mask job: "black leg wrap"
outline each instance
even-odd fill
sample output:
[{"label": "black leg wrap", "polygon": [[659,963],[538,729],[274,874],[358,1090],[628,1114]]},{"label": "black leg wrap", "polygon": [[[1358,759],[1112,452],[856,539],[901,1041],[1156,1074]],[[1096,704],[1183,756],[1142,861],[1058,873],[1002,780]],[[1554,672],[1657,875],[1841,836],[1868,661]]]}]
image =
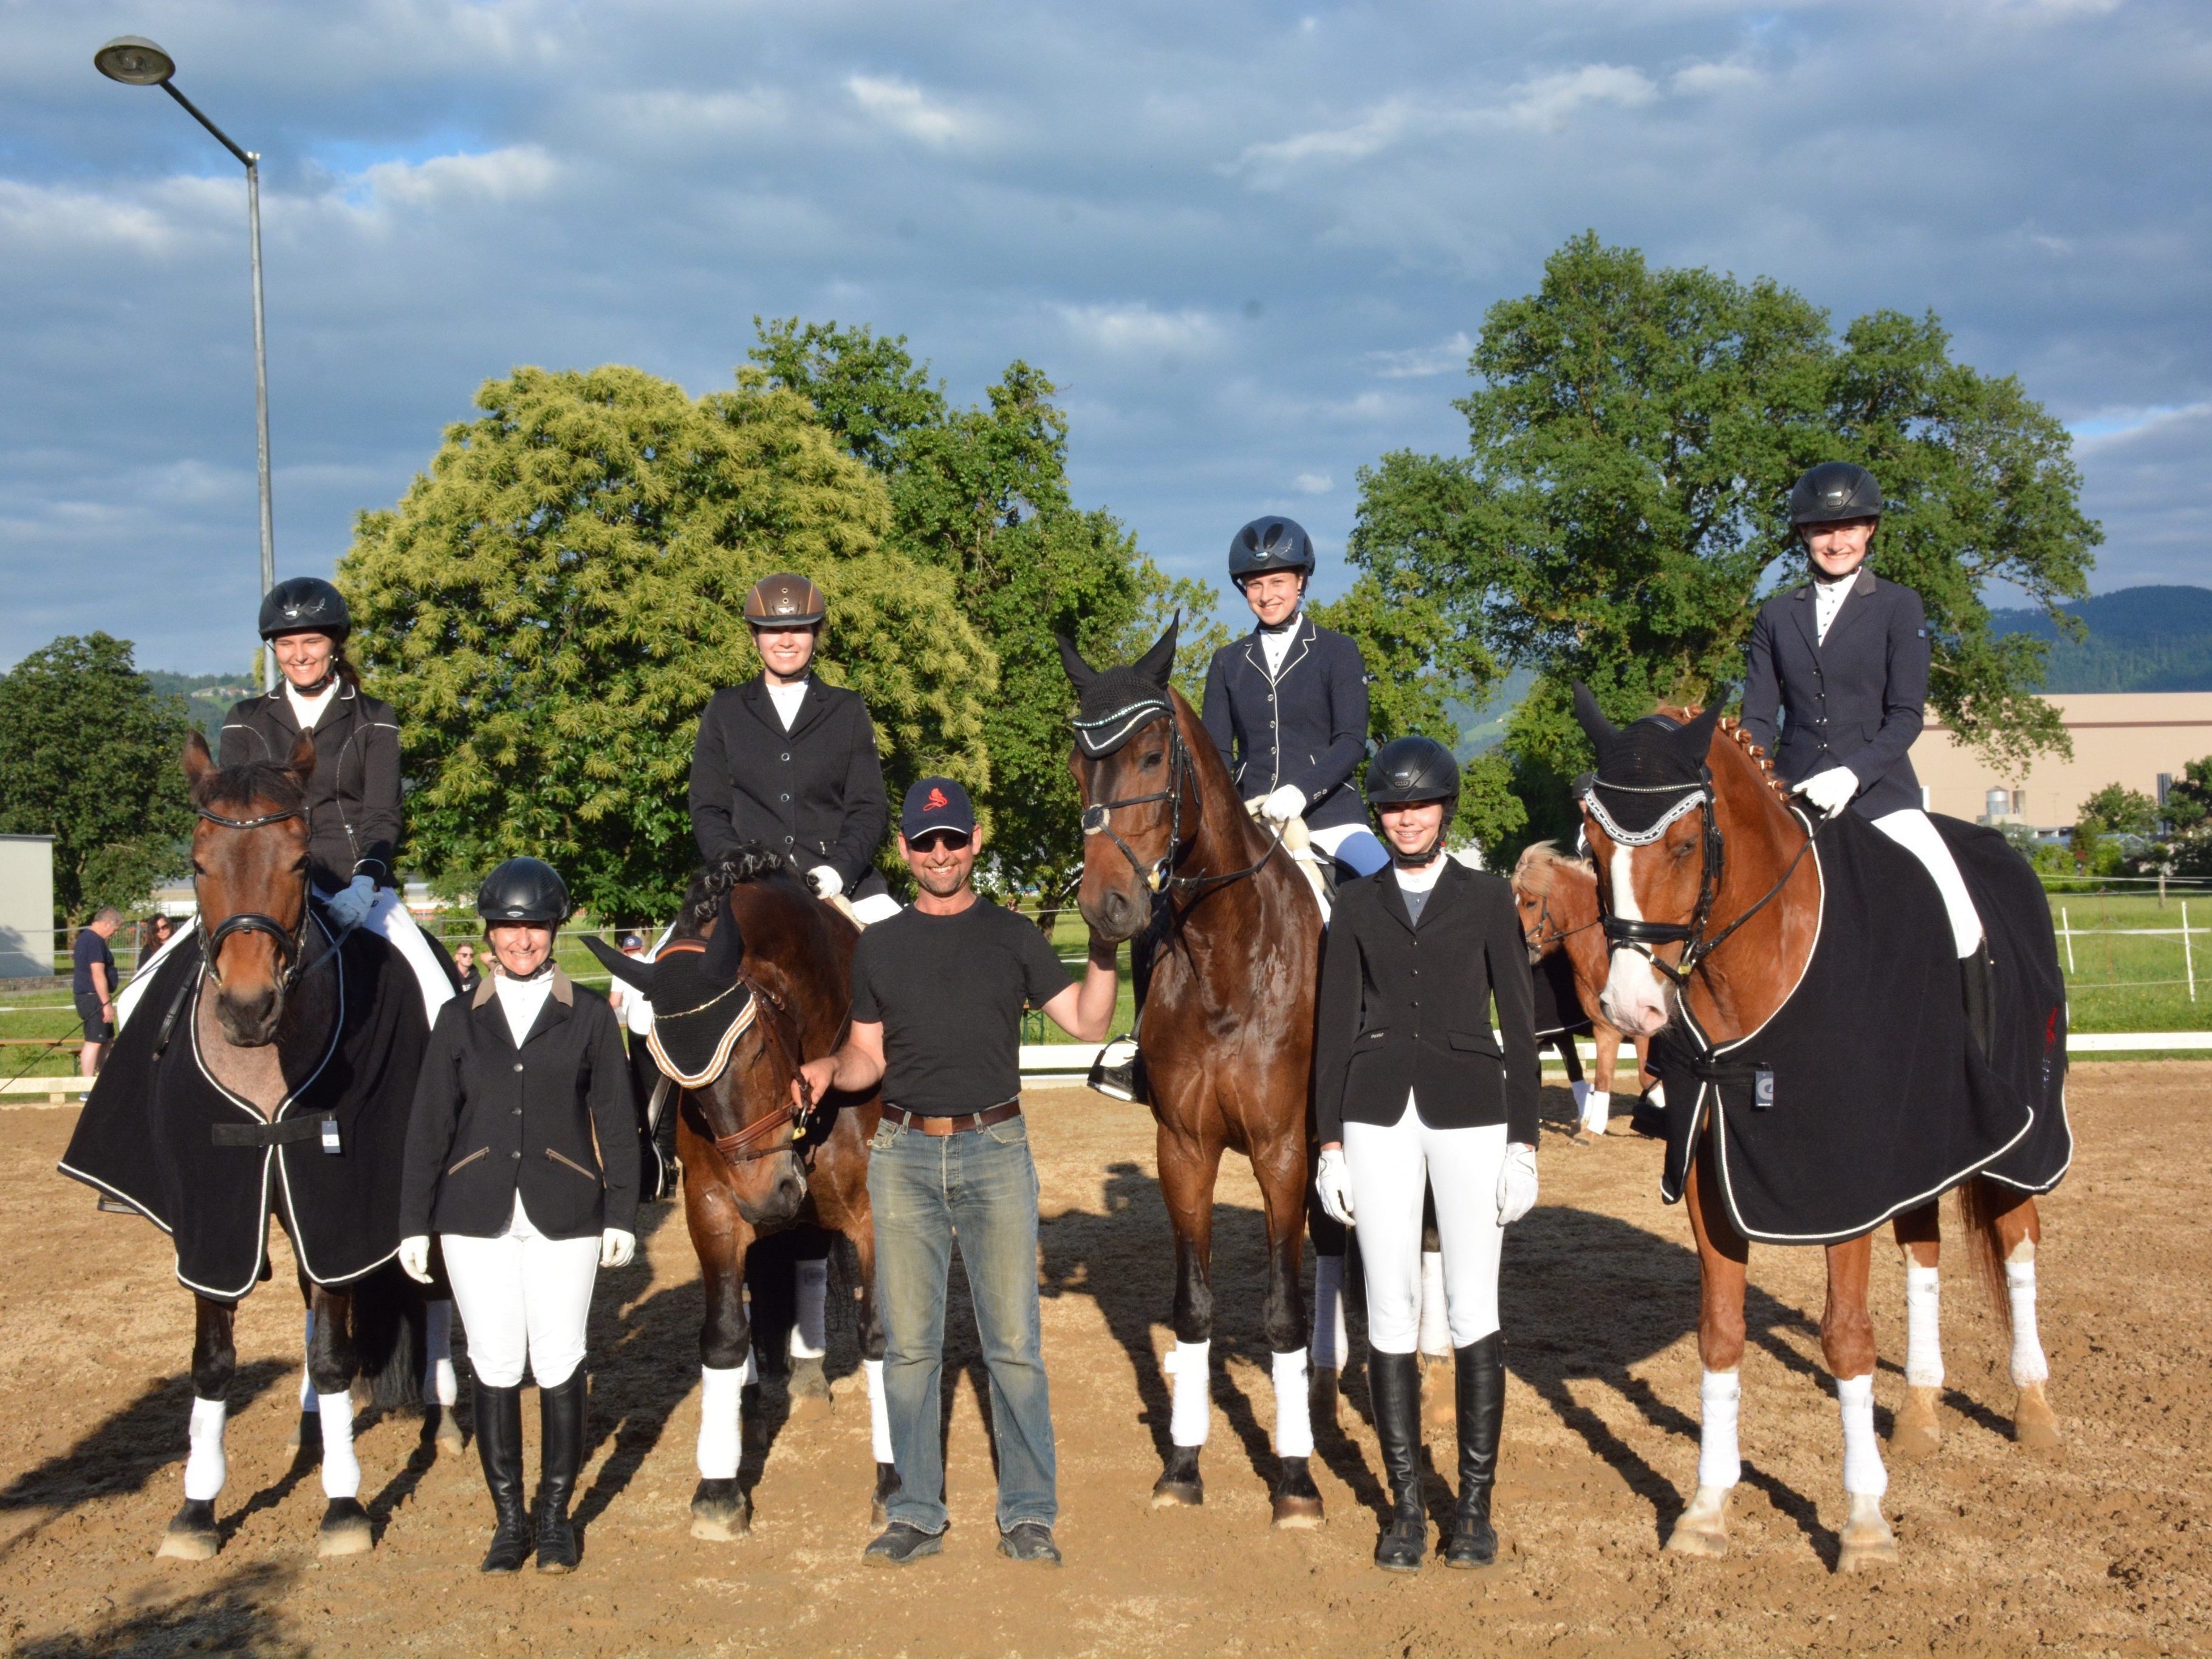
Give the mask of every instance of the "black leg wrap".
[{"label": "black leg wrap", "polygon": [[477,1380],[473,1386],[472,1404],[477,1444],[487,1485],[495,1507],[495,1533],[480,1570],[489,1574],[517,1572],[530,1552],[531,1540],[528,1514],[523,1493],[523,1458],[520,1387],[493,1388]]},{"label": "black leg wrap", "polygon": [[1445,1564],[1455,1568],[1480,1568],[1495,1563],[1498,1541],[1490,1516],[1502,1426],[1505,1381],[1502,1334],[1494,1333],[1455,1352],[1455,1401],[1460,1454],[1460,1493],[1450,1534],[1443,1552]]},{"label": "black leg wrap", "polygon": [[569,1509],[584,1455],[586,1394],[586,1376],[581,1367],[557,1388],[539,1388],[543,1462],[536,1516],[537,1567],[542,1572],[563,1573],[573,1571],[580,1559],[579,1543],[569,1519]]},{"label": "black leg wrap", "polygon": [[1419,1378],[1416,1355],[1370,1352],[1368,1367],[1370,1393],[1385,1474],[1390,1487],[1392,1508],[1375,1548],[1375,1565],[1389,1571],[1414,1571],[1420,1567],[1426,1548],[1426,1523],[1420,1466]]}]

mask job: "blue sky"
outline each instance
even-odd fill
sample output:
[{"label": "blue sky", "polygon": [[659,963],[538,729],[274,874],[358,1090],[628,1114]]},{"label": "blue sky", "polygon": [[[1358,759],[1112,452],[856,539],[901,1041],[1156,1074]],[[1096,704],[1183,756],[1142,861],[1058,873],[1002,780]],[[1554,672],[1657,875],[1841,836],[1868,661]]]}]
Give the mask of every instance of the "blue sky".
[{"label": "blue sky", "polygon": [[2088,507],[2108,532],[2095,586],[2205,580],[2212,436],[2211,9],[2198,0],[1940,0],[1847,4],[1599,0],[1327,6],[722,1],[0,3],[0,664],[60,633],[103,629],[137,640],[146,665],[216,671],[243,663],[258,578],[242,171],[161,94],[106,82],[89,59],[112,33],[150,34],[178,58],[178,82],[264,163],[278,574],[329,570],[358,510],[392,503],[484,379],[514,366],[632,362],[701,392],[727,383],[760,313],[862,322],[905,335],[963,402],[1018,356],[1062,386],[1079,500],[1112,507],[1170,568],[1217,579],[1230,532],[1260,511],[1293,513],[1324,548],[1326,588],[1357,507],[1356,469],[1391,448],[1458,449],[1467,350],[1489,304],[1534,286],[1545,255],[1585,227],[1653,258],[1780,278],[1845,320],[1878,305],[1941,314],[1962,359],[2021,380],[2075,430]]}]

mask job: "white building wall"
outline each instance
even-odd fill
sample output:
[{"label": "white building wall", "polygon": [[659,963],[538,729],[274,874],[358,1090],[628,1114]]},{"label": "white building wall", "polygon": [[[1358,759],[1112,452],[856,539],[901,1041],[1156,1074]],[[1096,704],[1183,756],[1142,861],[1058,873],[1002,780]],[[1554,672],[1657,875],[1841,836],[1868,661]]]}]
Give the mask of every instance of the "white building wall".
[{"label": "white building wall", "polygon": [[52,836],[35,835],[0,835],[0,978],[42,976],[52,974],[53,915]]}]

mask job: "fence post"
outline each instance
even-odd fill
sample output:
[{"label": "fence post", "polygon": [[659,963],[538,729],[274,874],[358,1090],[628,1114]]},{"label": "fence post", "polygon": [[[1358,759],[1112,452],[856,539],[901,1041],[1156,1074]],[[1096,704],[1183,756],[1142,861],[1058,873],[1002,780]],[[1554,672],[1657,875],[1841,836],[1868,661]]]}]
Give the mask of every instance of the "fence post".
[{"label": "fence post", "polygon": [[2187,977],[2190,1000],[2193,1004],[2197,1000],[2197,988],[2194,982],[2192,951],[2187,904],[2185,901],[2181,903],[2182,935],[2185,951],[2185,974]]},{"label": "fence post", "polygon": [[2071,978],[2076,972],[2069,919],[2066,907],[2062,906],[2062,936],[2065,944],[2067,955],[2068,974]]}]

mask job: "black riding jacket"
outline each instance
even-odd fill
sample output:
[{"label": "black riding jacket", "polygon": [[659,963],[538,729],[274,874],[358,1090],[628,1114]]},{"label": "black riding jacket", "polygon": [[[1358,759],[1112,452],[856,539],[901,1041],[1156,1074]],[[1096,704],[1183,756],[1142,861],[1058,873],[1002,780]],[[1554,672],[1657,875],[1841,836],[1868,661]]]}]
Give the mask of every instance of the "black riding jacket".
[{"label": "black riding jacket", "polygon": [[748,840],[791,855],[802,869],[825,863],[836,869],[848,894],[870,873],[890,820],[874,729],[861,696],[809,677],[799,712],[787,732],[760,676],[716,694],[701,717],[690,781],[690,811],[702,857],[711,865]]},{"label": "black riding jacket", "polygon": [[[399,728],[393,708],[343,680],[314,728],[315,769],[308,789],[310,876],[319,888],[332,893],[346,886],[357,873],[371,876],[380,886],[394,886],[393,862],[401,832]],[[301,733],[287,695],[281,685],[276,690],[234,704],[220,734],[219,763],[226,767],[257,762],[288,763]]]},{"label": "black riding jacket", "polygon": [[639,1135],[618,1023],[605,997],[555,969],[553,988],[523,1045],[515,1045],[492,977],[487,976],[472,997],[449,1000],[440,1012],[420,1071],[409,1126],[400,1197],[400,1234],[496,1237],[508,1227],[519,1188],[532,1224],[549,1239],[576,1238],[613,1228],[634,1232],[639,1190]]},{"label": "black riding jacket", "polygon": [[1202,718],[1243,799],[1267,795],[1282,785],[1296,785],[1305,796],[1304,819],[1313,830],[1366,823],[1365,810],[1352,776],[1366,753],[1370,712],[1365,667],[1356,641],[1300,616],[1279,676],[1270,678],[1258,629],[1218,650],[1211,660],[1203,695]]}]

